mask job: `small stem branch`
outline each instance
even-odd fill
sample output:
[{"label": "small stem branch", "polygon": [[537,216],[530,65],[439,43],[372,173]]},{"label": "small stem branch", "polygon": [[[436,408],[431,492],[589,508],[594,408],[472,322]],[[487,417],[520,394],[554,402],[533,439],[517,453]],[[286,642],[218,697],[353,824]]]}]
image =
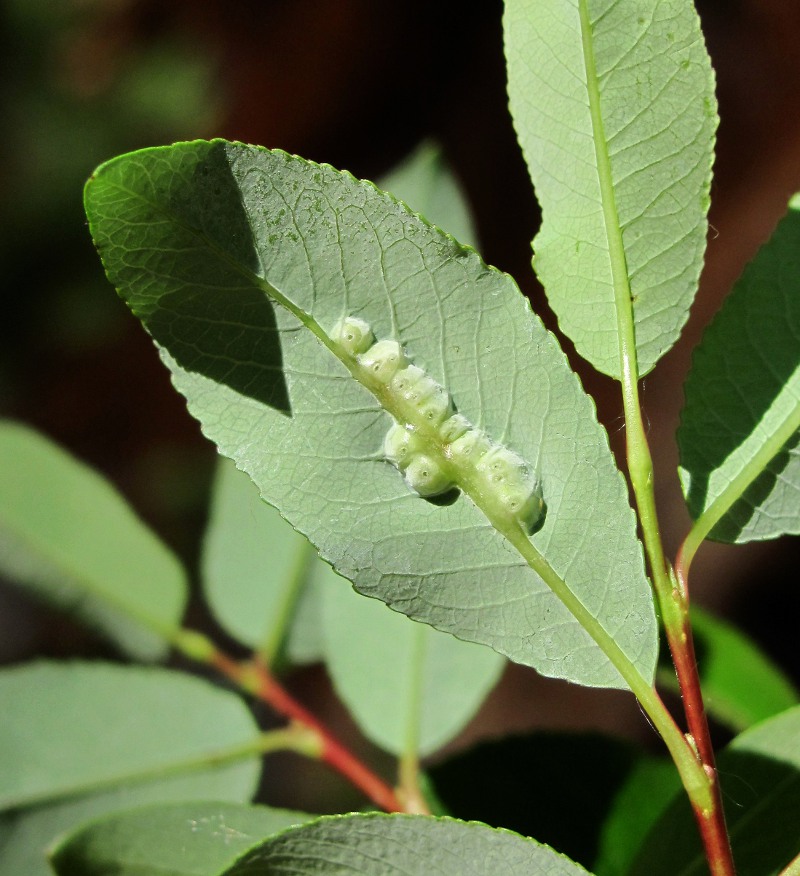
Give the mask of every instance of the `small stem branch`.
[{"label": "small stem branch", "polygon": [[398,766],[398,795],[402,800],[405,811],[417,814],[430,814],[430,810],[420,787],[419,739],[421,718],[420,709],[422,701],[425,670],[425,657],[427,645],[427,629],[418,623],[414,632],[414,642],[411,663],[411,682],[407,695],[406,722],[404,745]]},{"label": "small stem branch", "polygon": [[388,812],[401,812],[405,811],[394,790],[349,751],[322,725],[320,721],[293,698],[277,681],[263,664],[256,663],[251,666],[256,682],[253,693],[280,713],[316,731],[320,745],[319,758],[345,777],[379,807]]},{"label": "small stem branch", "polygon": [[[295,728],[295,750],[328,764],[367,796],[375,805],[388,812],[401,812],[408,811],[402,804],[396,792],[368,767],[359,760],[327,730],[321,722],[291,696],[276,680],[265,665],[259,661],[241,663],[220,650],[205,636],[193,630],[181,630],[170,639],[173,645],[189,658],[213,667],[237,686],[271,706],[276,712],[289,719],[296,728],[303,728],[303,735]],[[296,742],[302,738],[302,745]]]}]

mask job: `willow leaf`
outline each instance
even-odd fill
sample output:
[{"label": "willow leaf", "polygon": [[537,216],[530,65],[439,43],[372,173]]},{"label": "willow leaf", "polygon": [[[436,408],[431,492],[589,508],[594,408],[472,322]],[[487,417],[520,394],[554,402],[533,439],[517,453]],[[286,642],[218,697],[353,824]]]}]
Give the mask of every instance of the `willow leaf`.
[{"label": "willow leaf", "polygon": [[693,544],[707,536],[724,542],[742,542],[775,537],[785,533],[800,533],[800,264],[800,194],[791,200],[787,214],[739,280],[695,352],[692,367],[685,386],[686,401],[678,434],[681,479],[689,509],[696,522],[690,538]]},{"label": "willow leaf", "polygon": [[579,352],[597,369],[619,379],[622,373],[621,352],[635,342],[639,374],[647,373],[676,340],[687,318],[703,262],[716,115],[712,72],[692,0],[507,0],[504,25],[511,111],[543,214],[542,226],[534,242],[534,265],[563,331],[574,341]]},{"label": "willow leaf", "polygon": [[[218,141],[183,144],[125,155],[102,166],[86,186],[86,203],[92,232],[112,282],[164,350],[174,381],[208,436],[254,480],[265,497],[362,593],[380,598],[399,611],[465,639],[481,642],[548,675],[590,685],[649,689],[658,645],[653,605],[626,491],[592,407],[552,336],[543,328],[510,278],[370,184],[282,153]],[[330,337],[336,323],[347,315],[367,320],[378,338],[399,340],[413,362],[445,387],[461,414],[490,437],[515,451],[540,478],[547,511],[531,539],[510,522],[501,535],[492,492],[438,503],[421,500],[381,451],[396,397],[367,389],[363,373]]]}]

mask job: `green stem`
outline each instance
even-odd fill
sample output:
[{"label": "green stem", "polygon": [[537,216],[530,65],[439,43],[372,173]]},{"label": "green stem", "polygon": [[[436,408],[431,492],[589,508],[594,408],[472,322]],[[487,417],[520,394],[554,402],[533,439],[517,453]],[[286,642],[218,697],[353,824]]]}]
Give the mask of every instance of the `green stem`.
[{"label": "green stem", "polygon": [[296,610],[299,599],[307,582],[309,569],[316,554],[310,542],[304,541],[297,551],[288,579],[288,586],[284,590],[272,623],[262,643],[254,653],[267,666],[273,666],[280,652],[286,637],[287,630]]},{"label": "green stem", "polygon": [[407,694],[406,723],[404,744],[398,767],[398,795],[402,798],[405,810],[419,814],[430,814],[420,787],[420,776],[419,747],[421,716],[421,706],[425,669],[425,656],[427,648],[427,629],[421,625],[415,625],[411,659],[411,681]]},{"label": "green stem", "polygon": [[[619,345],[620,377],[626,425],[627,462],[657,599],[684,698],[689,726],[697,748],[697,757],[692,756],[695,768],[689,772],[676,758],[676,764],[693,807],[712,872],[716,876],[733,876],[735,871],[714,762],[714,755],[703,705],[688,616],[688,604],[670,571],[663,550],[655,500],[653,464],[645,432],[638,391],[639,371],[632,295],[621,225],[617,208],[614,183],[603,118],[588,0],[579,0],[582,43],[598,178],[611,267]],[[653,715],[637,690],[632,688],[652,720]],[[674,759],[675,753],[665,737]]]},{"label": "green stem", "polygon": [[514,545],[530,566],[545,582],[572,613],[607,656],[637,698],[666,745],[675,763],[687,792],[694,803],[706,812],[713,804],[708,778],[693,750],[667,710],[655,689],[641,674],[613,638],[575,595],[536,549],[522,529],[518,527],[503,531],[503,535]]}]

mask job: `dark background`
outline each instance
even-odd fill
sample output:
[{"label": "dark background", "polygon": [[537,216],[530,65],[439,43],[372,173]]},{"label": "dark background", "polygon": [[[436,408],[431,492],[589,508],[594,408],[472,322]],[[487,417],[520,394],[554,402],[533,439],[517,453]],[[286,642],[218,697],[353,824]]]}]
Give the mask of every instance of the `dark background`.
[{"label": "dark background", "polygon": [[[107,284],[89,238],[81,206],[82,183],[98,163],[123,151],[195,137],[218,136],[282,148],[374,180],[425,138],[437,138],[462,182],[475,214],[485,260],[514,275],[551,328],[556,325],[530,269],[530,242],[539,220],[535,202],[506,109],[500,1],[465,4],[355,0],[62,0],[5,0],[0,38],[2,119],[0,256],[5,280],[0,335],[0,415],[16,417],[41,429],[112,479],[149,524],[195,569],[215,453],[172,388],[148,338]],[[721,120],[707,264],[698,298],[681,342],[646,380],[643,399],[649,419],[666,547],[672,557],[689,525],[677,481],[674,436],[692,347],[740,271],[783,213],[790,194],[800,188],[800,6],[791,0],[702,0],[698,5],[718,79]],[[694,564],[692,585],[697,601],[739,622],[799,682],[795,626],[800,615],[796,545],[785,541],[739,548],[705,545]],[[513,666],[461,742],[536,727],[590,728],[651,735],[629,695],[595,692],[540,679],[529,671]],[[0,661],[15,662],[35,656],[112,655],[93,635],[8,588],[0,589]],[[585,366],[564,343],[619,451],[622,425],[618,387]],[[324,673],[308,669],[293,678],[297,693],[346,728],[348,719],[329,702]],[[210,624],[197,600],[190,622]]]}]

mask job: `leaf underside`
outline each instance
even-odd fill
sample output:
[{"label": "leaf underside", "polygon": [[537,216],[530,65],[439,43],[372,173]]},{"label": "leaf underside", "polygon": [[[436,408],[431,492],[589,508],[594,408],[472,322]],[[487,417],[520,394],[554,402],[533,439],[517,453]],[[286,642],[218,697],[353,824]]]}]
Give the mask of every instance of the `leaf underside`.
[{"label": "leaf underside", "polygon": [[739,542],[776,537],[786,533],[800,533],[800,388],[800,196],[796,196],[773,234],[743,274],[697,347],[685,386],[686,400],[677,437],[681,455],[680,476],[690,512],[695,520],[708,513],[717,521],[709,537],[726,542]]},{"label": "leaf underside", "polygon": [[481,642],[548,675],[595,686],[625,686],[617,672],[563,604],[464,495],[449,504],[426,502],[413,493],[380,452],[391,418],[320,340],[346,314],[367,320],[378,338],[398,338],[413,361],[446,387],[459,411],[477,426],[521,455],[541,476],[548,514],[532,542],[646,679],[653,675],[657,644],[653,605],[626,491],[592,407],[555,342],[532,313],[511,279],[368,183],[278,152],[219,141],[190,143],[126,155],[101,167],[87,185],[86,202],[92,233],[112,282],[161,346],[175,382],[208,436],[256,482],[263,496],[318,547],[322,556],[367,595],[379,597],[401,612],[469,640]]},{"label": "leaf underside", "polygon": [[640,374],[646,374],[677,339],[695,293],[704,255],[714,139],[717,121],[713,74],[692,0],[507,0],[504,23],[511,109],[519,139],[542,210],[543,223],[534,243],[534,265],[562,328],[593,367],[615,378],[621,377],[619,306],[632,310]]}]

